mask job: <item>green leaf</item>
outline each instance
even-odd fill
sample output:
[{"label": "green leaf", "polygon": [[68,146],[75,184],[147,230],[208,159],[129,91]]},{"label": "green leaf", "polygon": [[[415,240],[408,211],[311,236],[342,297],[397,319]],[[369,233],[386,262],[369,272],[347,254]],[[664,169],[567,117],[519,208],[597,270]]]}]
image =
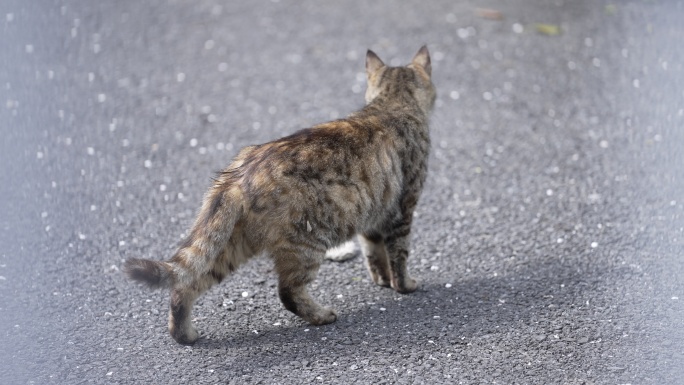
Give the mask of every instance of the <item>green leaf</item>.
[{"label": "green leaf", "polygon": [[536,30],[540,33],[549,36],[555,36],[559,35],[561,31],[559,26],[558,25],[550,24],[539,23],[535,24],[535,26]]}]

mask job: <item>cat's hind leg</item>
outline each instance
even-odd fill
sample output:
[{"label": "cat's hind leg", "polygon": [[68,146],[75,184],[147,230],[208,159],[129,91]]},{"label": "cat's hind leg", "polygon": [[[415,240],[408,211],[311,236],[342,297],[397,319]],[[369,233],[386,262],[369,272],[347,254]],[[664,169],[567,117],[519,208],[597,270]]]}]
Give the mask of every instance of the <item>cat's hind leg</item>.
[{"label": "cat's hind leg", "polygon": [[192,322],[192,311],[195,300],[214,285],[221,282],[224,278],[233,272],[252,255],[251,251],[241,242],[241,238],[234,235],[229,244],[212,263],[206,264],[204,259],[197,255],[192,255],[193,249],[184,249],[172,260],[175,264],[175,277],[171,292],[169,319],[169,332],[176,341],[182,344],[192,344],[200,337]]},{"label": "cat's hind leg", "polygon": [[202,274],[197,274],[193,271],[189,269],[177,269],[179,272],[178,277],[171,291],[169,318],[168,326],[170,334],[178,343],[188,345],[192,344],[199,338],[199,334],[192,322],[192,312],[195,300],[202,294],[215,284],[220,282],[226,274],[228,269],[224,267],[215,266],[209,271]]},{"label": "cat's hind leg", "polygon": [[358,237],[361,248],[366,260],[366,266],[370,276],[374,283],[384,287],[390,287],[391,278],[390,265],[383,237],[377,233],[370,233],[365,235],[361,234]]},{"label": "cat's hind leg", "polygon": [[175,289],[171,291],[171,296],[168,327],[171,335],[178,343],[186,345],[191,345],[199,338],[199,334],[191,321],[191,315],[194,301],[200,295],[190,288],[184,289]]},{"label": "cat's hind leg", "polygon": [[281,250],[276,250],[272,254],[279,280],[278,287],[279,297],[285,308],[314,325],[322,325],[336,322],[337,316],[334,310],[320,305],[308,293],[306,286],[314,280],[324,255],[324,251],[319,252],[310,250],[301,251]]}]

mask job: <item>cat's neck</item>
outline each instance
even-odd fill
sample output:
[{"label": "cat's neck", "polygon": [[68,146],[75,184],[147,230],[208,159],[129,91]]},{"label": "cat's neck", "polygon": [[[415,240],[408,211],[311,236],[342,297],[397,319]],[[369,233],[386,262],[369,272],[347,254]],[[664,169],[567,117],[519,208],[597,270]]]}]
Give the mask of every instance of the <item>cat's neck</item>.
[{"label": "cat's neck", "polygon": [[358,114],[367,114],[372,115],[380,113],[386,114],[387,113],[401,115],[411,115],[427,123],[430,111],[429,109],[423,109],[415,100],[409,99],[405,100],[397,99],[396,97],[390,98],[379,95],[362,109]]}]

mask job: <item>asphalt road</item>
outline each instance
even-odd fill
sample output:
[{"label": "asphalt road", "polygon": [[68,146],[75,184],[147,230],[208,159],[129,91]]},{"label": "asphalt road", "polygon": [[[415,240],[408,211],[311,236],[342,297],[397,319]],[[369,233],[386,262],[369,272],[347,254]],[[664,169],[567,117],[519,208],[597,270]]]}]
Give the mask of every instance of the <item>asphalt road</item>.
[{"label": "asphalt road", "polygon": [[[684,304],[684,4],[680,1],[628,1],[612,3],[592,0],[522,1],[316,1],[116,0],[4,0],[0,5],[0,375],[2,384],[199,383],[242,383],[684,384]],[[124,257],[168,258],[189,226],[212,176],[243,146],[267,141],[310,125],[346,115],[363,104],[365,49],[371,48],[390,64],[405,64],[424,42],[430,46],[438,98],[432,125],[433,149],[427,186],[419,206],[413,233],[410,269],[422,284],[419,292],[404,296],[371,284],[360,259],[323,265],[312,292],[339,312],[336,324],[313,328],[283,309],[277,298],[271,262],[256,259],[199,300],[195,322],[205,338],[192,347],[177,346],[166,331],[168,292],[153,292],[126,280],[120,270]],[[483,19],[477,7],[498,9],[503,20]]]}]

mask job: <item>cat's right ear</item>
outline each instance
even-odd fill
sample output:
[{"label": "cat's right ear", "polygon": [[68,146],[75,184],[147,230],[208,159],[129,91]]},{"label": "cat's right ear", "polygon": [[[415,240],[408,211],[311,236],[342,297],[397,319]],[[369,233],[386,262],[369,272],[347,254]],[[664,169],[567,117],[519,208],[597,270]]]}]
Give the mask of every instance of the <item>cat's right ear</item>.
[{"label": "cat's right ear", "polygon": [[384,67],[384,64],[380,58],[372,51],[368,49],[366,57],[366,68],[367,76],[369,77],[376,72],[381,68]]}]

